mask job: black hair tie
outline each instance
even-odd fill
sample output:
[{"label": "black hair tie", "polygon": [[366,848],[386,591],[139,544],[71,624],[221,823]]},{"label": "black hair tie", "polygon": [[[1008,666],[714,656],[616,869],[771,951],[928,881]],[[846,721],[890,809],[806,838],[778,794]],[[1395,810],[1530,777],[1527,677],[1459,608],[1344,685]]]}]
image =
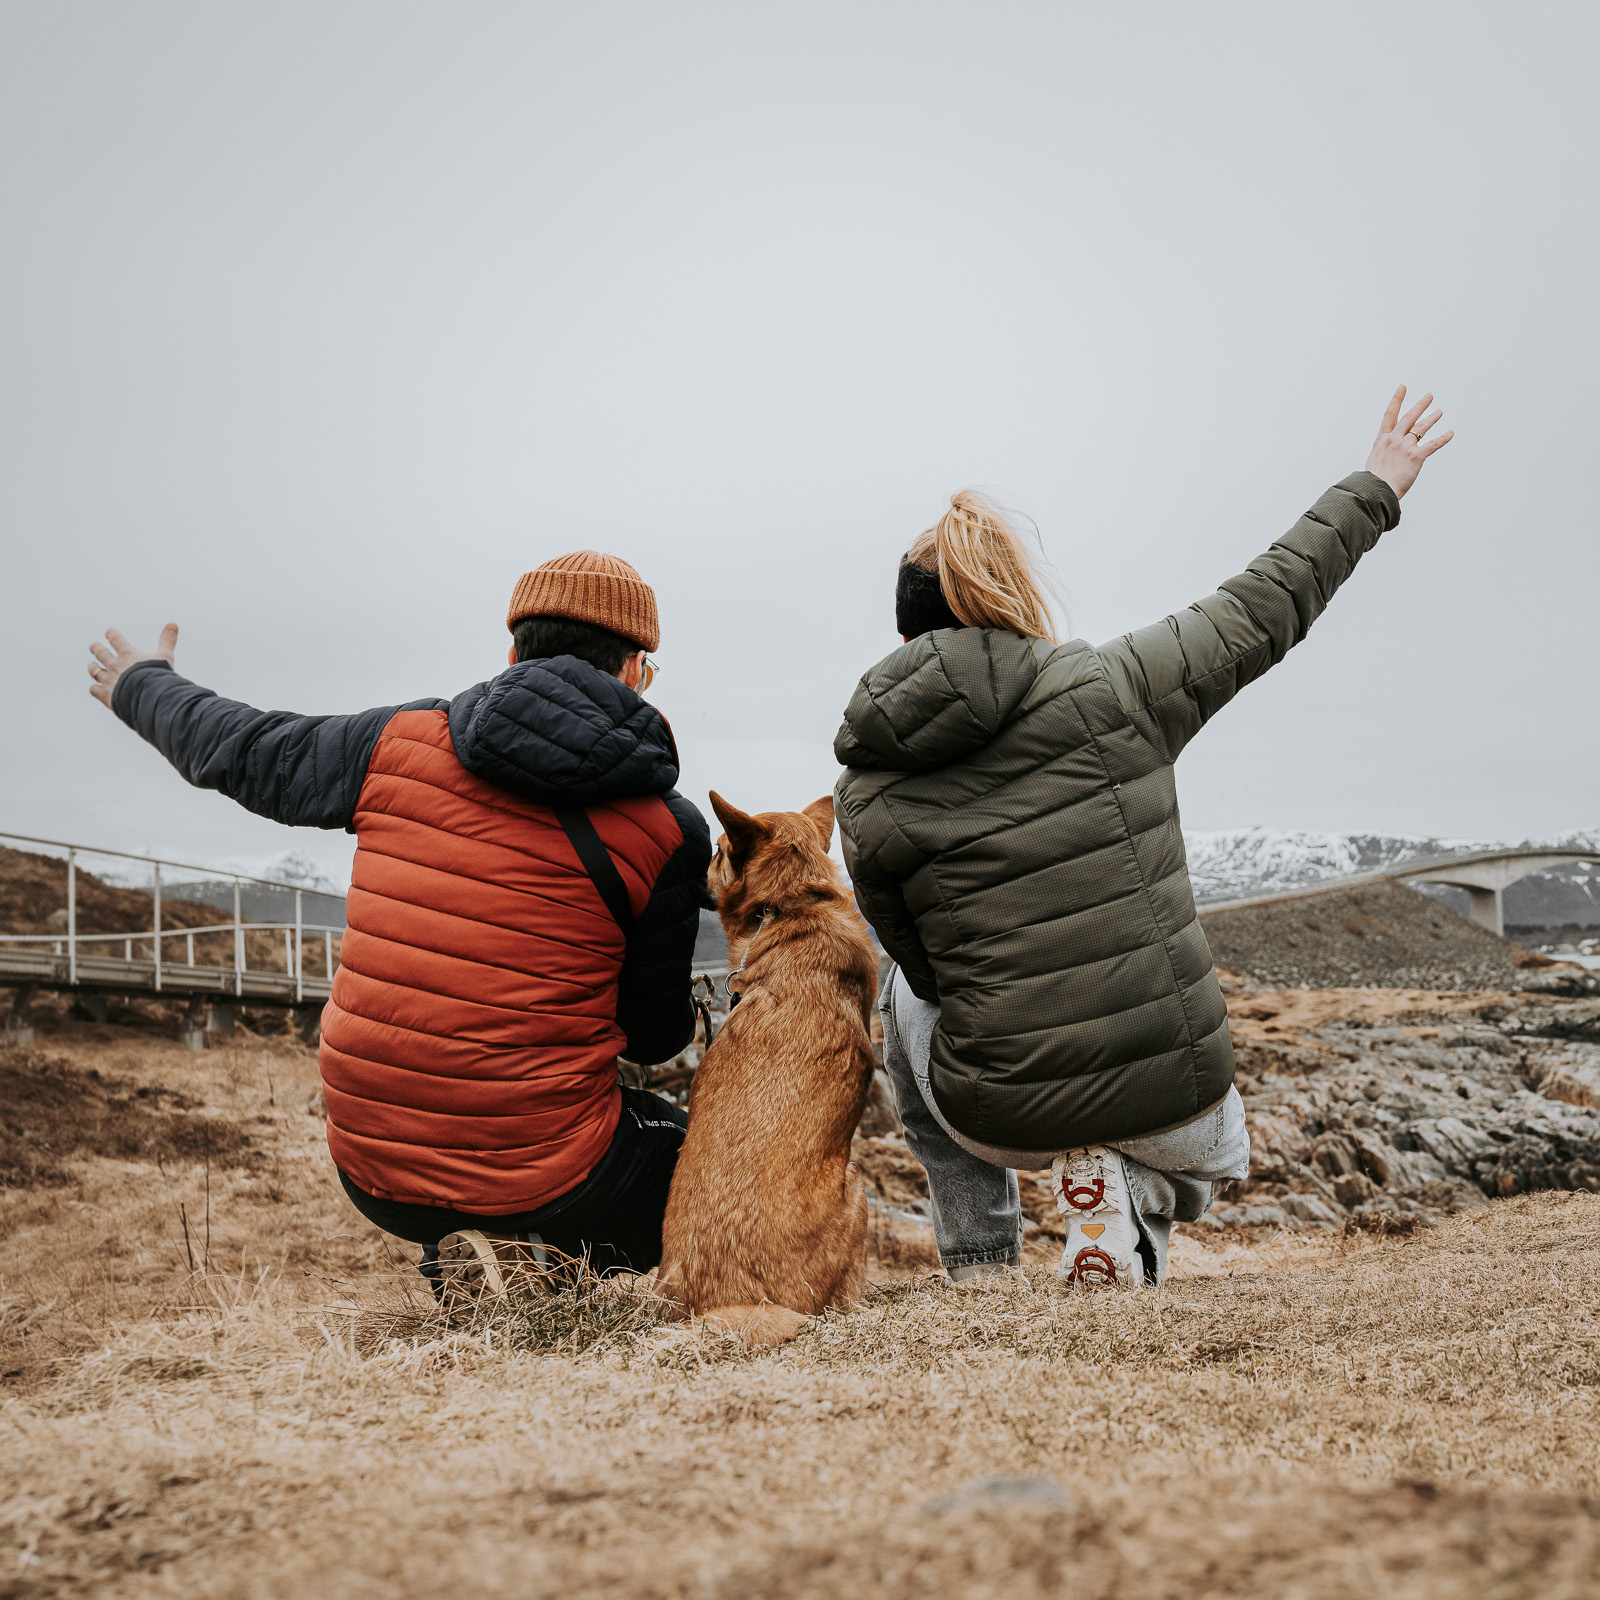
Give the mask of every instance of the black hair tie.
[{"label": "black hair tie", "polygon": [[951,609],[942,591],[937,574],[902,557],[897,576],[895,610],[897,632],[910,640],[935,629],[958,628],[964,626]]}]

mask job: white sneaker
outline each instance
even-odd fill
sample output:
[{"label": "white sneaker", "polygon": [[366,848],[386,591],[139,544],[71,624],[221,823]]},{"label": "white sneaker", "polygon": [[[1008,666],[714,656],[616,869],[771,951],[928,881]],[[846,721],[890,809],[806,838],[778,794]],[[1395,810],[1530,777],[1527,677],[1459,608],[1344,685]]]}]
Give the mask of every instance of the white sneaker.
[{"label": "white sneaker", "polygon": [[1066,1282],[1088,1288],[1141,1289],[1144,1285],[1144,1273],[1130,1187],[1120,1154],[1104,1146],[1093,1146],[1067,1152],[1052,1163],[1052,1184],[1059,1213],[1067,1220],[1067,1238],[1058,1275]]},{"label": "white sneaker", "polygon": [[981,1262],[946,1269],[947,1279],[952,1285],[994,1287],[1002,1283],[1015,1282],[1027,1283],[1026,1274],[1020,1266],[998,1262]]}]

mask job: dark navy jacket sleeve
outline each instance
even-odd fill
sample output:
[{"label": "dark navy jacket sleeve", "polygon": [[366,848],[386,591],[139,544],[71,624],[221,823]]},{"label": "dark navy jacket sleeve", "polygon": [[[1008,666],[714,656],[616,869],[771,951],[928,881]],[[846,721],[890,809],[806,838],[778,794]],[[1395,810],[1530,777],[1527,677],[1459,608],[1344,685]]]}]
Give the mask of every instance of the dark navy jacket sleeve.
[{"label": "dark navy jacket sleeve", "polygon": [[400,709],[444,708],[449,702],[431,699],[349,715],[303,716],[281,711],[264,711],[225,699],[179,675],[164,661],[142,661],[122,673],[111,706],[120,719],[156,747],[190,784],[223,792],[253,812],[286,824],[349,829],[371,756],[384,727]]},{"label": "dark navy jacket sleeve", "polygon": [[662,796],[682,830],[683,842],[663,866],[644,911],[637,917],[629,939],[619,983],[616,1019],[626,1036],[625,1058],[643,1066],[674,1058],[692,1040],[697,1016],[691,990],[692,964],[701,908],[706,902],[706,875],[712,854],[708,826],[697,808],[674,790]]}]

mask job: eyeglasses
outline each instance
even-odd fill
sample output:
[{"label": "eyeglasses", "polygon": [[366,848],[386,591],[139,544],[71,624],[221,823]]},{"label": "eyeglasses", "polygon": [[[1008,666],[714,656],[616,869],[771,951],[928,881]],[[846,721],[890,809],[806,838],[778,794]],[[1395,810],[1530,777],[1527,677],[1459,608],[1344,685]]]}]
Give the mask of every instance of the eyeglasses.
[{"label": "eyeglasses", "polygon": [[660,669],[658,664],[646,655],[643,662],[639,692],[644,692],[648,690]]}]

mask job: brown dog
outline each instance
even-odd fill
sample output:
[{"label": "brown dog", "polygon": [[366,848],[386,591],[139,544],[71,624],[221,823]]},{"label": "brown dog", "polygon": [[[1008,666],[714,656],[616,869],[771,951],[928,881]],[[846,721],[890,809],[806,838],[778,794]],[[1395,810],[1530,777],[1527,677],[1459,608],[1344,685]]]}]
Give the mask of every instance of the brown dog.
[{"label": "brown dog", "polygon": [[739,998],[692,1081],[689,1127],[666,1206],[660,1287],[683,1309],[738,1331],[753,1345],[773,1345],[794,1337],[812,1312],[856,1304],[865,1283],[866,1198],[862,1176],[850,1157],[851,1140],[863,1111],[874,1067],[868,1020],[876,991],[877,956],[860,917],[827,853],[833,826],[832,800],[824,796],[800,813],[743,814],[712,792],[711,801],[724,830],[708,876],[737,969],[729,986]]}]

